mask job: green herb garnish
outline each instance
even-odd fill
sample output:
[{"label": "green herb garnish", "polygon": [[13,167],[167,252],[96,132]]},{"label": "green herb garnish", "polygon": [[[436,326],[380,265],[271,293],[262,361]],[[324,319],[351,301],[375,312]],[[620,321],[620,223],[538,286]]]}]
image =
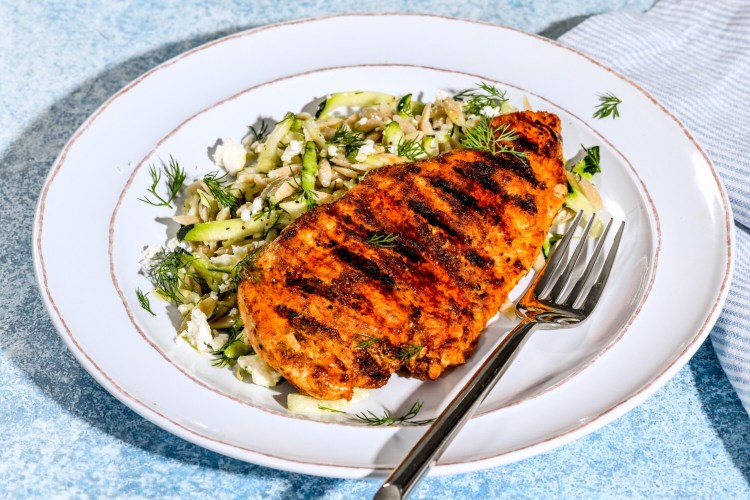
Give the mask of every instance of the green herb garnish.
[{"label": "green herb garnish", "polygon": [[262,121],[258,130],[253,126],[249,127],[254,136],[254,142],[256,141],[261,142],[268,134],[268,127],[266,122]]},{"label": "green herb garnish", "polygon": [[411,140],[400,140],[397,146],[397,155],[408,159],[414,161],[420,158],[427,156],[427,153],[422,144],[422,143],[415,138]]},{"label": "green herb garnish", "polygon": [[398,101],[396,109],[398,113],[404,116],[414,116],[414,114],[411,103],[412,99],[412,94],[410,93],[405,95]]},{"label": "green herb garnish", "polygon": [[366,349],[378,342],[383,340],[380,338],[367,335],[362,335],[363,340],[356,345],[356,349]]},{"label": "green herb garnish", "polygon": [[218,172],[213,172],[204,176],[203,181],[220,206],[230,208],[232,215],[240,205],[240,201],[238,197],[233,194],[231,189],[223,185],[222,182],[227,175],[218,176]]},{"label": "green herb garnish", "polygon": [[467,89],[455,95],[454,99],[462,101],[464,109],[467,115],[482,115],[481,111],[487,106],[499,109],[503,103],[508,101],[505,91],[501,91],[495,87],[486,83],[482,82],[476,84],[476,88]]},{"label": "green herb garnish", "polygon": [[[290,184],[294,186],[300,193],[300,195],[297,199],[297,201],[301,201],[305,203],[307,211],[310,211],[318,205],[317,200],[318,194],[311,188],[305,186],[305,183],[302,183],[297,177],[293,177],[290,181]],[[314,180],[313,183],[314,186]]]},{"label": "green herb garnish", "polygon": [[270,198],[263,199],[263,208],[252,216],[253,220],[259,220],[263,218],[270,218],[273,212],[279,209],[280,202],[275,202],[270,199]]},{"label": "green herb garnish", "polygon": [[182,272],[194,258],[190,253],[180,247],[172,251],[167,251],[163,248],[153,257],[154,264],[146,273],[148,278],[154,286],[157,292],[175,303],[182,303],[183,296],[180,291],[184,280],[184,273]]},{"label": "green herb garnish", "polygon": [[465,148],[492,153],[494,155],[506,153],[510,154],[522,160],[526,158],[526,152],[517,151],[507,146],[504,142],[512,142],[517,140],[518,136],[513,129],[509,129],[508,125],[496,126],[492,126],[492,120],[483,116],[477,125],[468,129],[464,129],[464,136],[460,142],[461,146]]},{"label": "green herb garnish", "polygon": [[399,352],[397,357],[400,359],[404,359],[408,360],[413,358],[419,354],[425,347],[418,345],[410,343],[405,344],[407,345],[401,345],[399,348]]},{"label": "green herb garnish", "polygon": [[340,146],[345,148],[345,152],[347,156],[361,147],[364,143],[364,136],[363,132],[350,130],[345,124],[341,124],[334,134],[328,141],[329,144]]},{"label": "green herb garnish", "polygon": [[243,331],[244,326],[241,320],[237,320],[228,332],[229,337],[224,345],[220,349],[210,352],[214,357],[213,366],[222,367],[234,365],[239,357],[254,353],[253,348],[245,342],[243,337],[239,334]]},{"label": "green herb garnish", "polygon": [[368,242],[374,245],[387,248],[390,248],[394,246],[394,242],[399,238],[399,235],[393,234],[374,233],[368,238]]},{"label": "green herb garnish", "polygon": [[598,94],[599,104],[595,107],[596,111],[593,115],[594,118],[602,119],[611,116],[613,120],[619,116],[618,106],[622,101],[611,93]]},{"label": "green herb garnish", "polygon": [[318,405],[318,409],[325,411],[328,411],[334,413],[339,413],[346,414],[346,412],[344,411],[332,408],[322,405]]},{"label": "green herb garnish", "polygon": [[[152,200],[145,196],[138,199],[153,206],[164,206],[172,208],[171,204],[177,195],[186,177],[186,173],[179,165],[175,159],[170,154],[168,166],[162,165],[162,170],[157,169],[153,163],[148,170],[152,179],[152,184],[148,191],[155,197],[157,201]],[[167,191],[166,198],[159,195],[156,190],[162,178],[162,172],[166,177]]]},{"label": "green herb garnish", "polygon": [[300,199],[306,204],[308,212],[314,208],[318,205],[316,198],[318,197],[317,193],[312,190],[302,188]]},{"label": "green herb garnish", "polygon": [[148,292],[144,293],[140,288],[136,288],[136,294],[140,304],[142,308],[151,314],[151,315],[156,316],[156,314],[152,310],[150,305],[150,301],[147,296]]},{"label": "green herb garnish", "polygon": [[231,272],[233,287],[236,290],[242,280],[249,280],[254,283],[257,283],[259,279],[259,269],[256,265],[255,261],[260,251],[264,247],[260,246],[249,253],[232,268]]},{"label": "green herb garnish", "polygon": [[370,411],[360,413],[355,415],[354,419],[371,426],[390,426],[396,424],[423,425],[432,423],[435,419],[413,420],[418,414],[423,406],[423,402],[417,401],[405,415],[398,417],[393,417],[390,411],[385,410],[383,416],[378,416]]},{"label": "green herb garnish", "polygon": [[548,258],[554,245],[560,240],[561,240],[564,235],[555,233],[551,233],[545,240],[542,246],[542,251],[545,259]]},{"label": "green herb garnish", "polygon": [[589,179],[597,173],[601,172],[600,161],[600,150],[599,146],[595,146],[588,148],[581,146],[586,151],[586,155],[577,163],[571,168],[571,171]]}]

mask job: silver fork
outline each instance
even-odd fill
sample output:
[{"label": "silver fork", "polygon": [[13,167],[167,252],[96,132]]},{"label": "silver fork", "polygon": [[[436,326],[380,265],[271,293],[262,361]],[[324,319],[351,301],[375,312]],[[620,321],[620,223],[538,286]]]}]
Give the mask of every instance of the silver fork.
[{"label": "silver fork", "polygon": [[598,238],[594,249],[577,280],[571,287],[570,283],[576,269],[595,219],[591,217],[582,234],[578,244],[569,257],[568,249],[582,216],[579,212],[545,264],[516,304],[516,311],[521,318],[520,322],[495,348],[487,359],[435,421],[400,464],[396,467],[376,493],[375,500],[406,498],[429,469],[432,464],[448,446],[482,401],[505,372],[519,350],[535,329],[553,329],[570,327],[578,325],[587,319],[597,305],[610,274],[626,223],[621,223],[596,277],[590,282],[612,224],[612,219]]}]

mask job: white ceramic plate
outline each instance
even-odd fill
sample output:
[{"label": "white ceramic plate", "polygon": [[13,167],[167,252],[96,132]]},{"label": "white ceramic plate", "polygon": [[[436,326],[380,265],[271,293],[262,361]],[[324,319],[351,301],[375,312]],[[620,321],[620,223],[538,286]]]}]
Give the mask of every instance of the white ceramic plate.
[{"label": "white ceramic plate", "polygon": [[[155,318],[140,309],[133,290],[149,287],[137,264],[145,244],[161,244],[176,231],[167,219],[173,213],[137,201],[150,183],[146,166],[174,155],[194,178],[214,169],[207,152],[220,137],[240,138],[260,118],[278,119],[288,110],[298,110],[326,94],[342,90],[365,89],[420,94],[430,101],[437,89],[460,90],[484,79],[506,89],[516,104],[526,95],[534,108],[560,114],[567,157],[583,145],[601,145],[603,172],[598,183],[609,214],[628,223],[616,271],[593,318],[582,327],[564,332],[537,332],[454,444],[443,454],[433,472],[446,474],[479,469],[531,456],[592,432],[638,404],[668,380],[695,352],[715,322],[726,294],[732,267],[732,225],[728,201],[712,164],[682,125],[650,96],[627,79],[576,52],[539,37],[492,25],[430,16],[394,15],[355,15],[291,22],[233,35],[188,52],[152,70],[118,93],[88,119],[60,154],[43,189],[35,223],[35,262],[39,286],[56,327],[81,364],[109,391],[145,418],[194,443],[236,458],[286,470],[340,477],[360,477],[384,472],[395,465],[425,429],[421,427],[366,428],[337,415],[314,419],[289,415],[283,407],[288,383],[272,390],[241,383],[174,338],[173,316],[160,304]],[[423,383],[397,374],[387,386],[356,405],[353,410],[404,412],[416,399],[425,402],[419,418],[431,418],[512,323],[498,320],[487,330],[473,359],[435,382]],[[611,92],[623,100],[618,120],[591,119],[598,93]],[[378,36],[378,44],[340,42],[361,39],[363,33],[400,33],[412,33],[416,49],[403,50],[404,37]],[[461,49],[468,45],[486,47],[500,58]],[[79,261],[84,258],[90,273],[81,280]],[[695,292],[676,297],[675,285]]]}]

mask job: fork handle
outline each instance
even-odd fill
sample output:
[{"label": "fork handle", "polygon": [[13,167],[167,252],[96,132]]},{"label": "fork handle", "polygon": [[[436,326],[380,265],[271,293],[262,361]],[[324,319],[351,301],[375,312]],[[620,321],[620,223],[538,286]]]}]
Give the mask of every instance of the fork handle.
[{"label": "fork handle", "polygon": [[375,500],[405,499],[426,473],[431,465],[451,442],[507,369],[521,347],[538,324],[531,318],[525,318],[501,341],[477,371],[454,398],[403,460],[392,472],[374,496]]}]

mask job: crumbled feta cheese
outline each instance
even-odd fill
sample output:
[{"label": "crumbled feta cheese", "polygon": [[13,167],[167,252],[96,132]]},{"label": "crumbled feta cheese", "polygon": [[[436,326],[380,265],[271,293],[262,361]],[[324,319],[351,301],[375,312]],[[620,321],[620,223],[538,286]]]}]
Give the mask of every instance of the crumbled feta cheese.
[{"label": "crumbled feta cheese", "polygon": [[495,107],[491,106],[485,106],[480,110],[480,114],[488,118],[493,118],[499,115],[500,113],[499,109]]},{"label": "crumbled feta cheese", "polygon": [[329,157],[333,157],[337,155],[338,153],[338,148],[337,146],[329,145],[327,149],[327,152]]},{"label": "crumbled feta cheese", "polygon": [[435,96],[435,101],[439,101],[448,98],[452,98],[451,94],[441,89],[436,91]]},{"label": "crumbled feta cheese", "polygon": [[228,334],[220,333],[222,334],[217,334],[209,344],[212,351],[216,351],[220,349],[225,345],[229,338]]},{"label": "crumbled feta cheese", "polygon": [[192,250],[190,243],[186,241],[181,241],[174,237],[167,241],[166,246],[167,250],[173,251],[178,247],[183,249],[189,252],[193,251]]},{"label": "crumbled feta cheese", "polygon": [[281,375],[270,367],[259,355],[251,354],[252,355],[242,356],[237,359],[237,363],[240,368],[251,374],[253,384],[265,387],[273,387],[281,380]]},{"label": "crumbled feta cheese", "polygon": [[225,273],[222,277],[222,281],[219,285],[218,289],[220,293],[226,292],[232,289],[234,285],[231,275],[229,273]]},{"label": "crumbled feta cheese", "polygon": [[247,256],[248,250],[245,246],[240,246],[232,245],[232,254],[238,259],[236,260],[241,260]]},{"label": "crumbled feta cheese", "polygon": [[283,163],[290,163],[293,158],[301,153],[303,149],[303,145],[302,141],[298,141],[292,140],[287,147],[283,153],[281,159]]},{"label": "crumbled feta cheese", "polygon": [[368,119],[369,118],[362,116],[357,122],[357,124],[361,125],[365,125],[367,123]]},{"label": "crumbled feta cheese", "polygon": [[229,311],[228,315],[231,317],[236,316],[238,313],[238,309],[235,307],[234,307]]},{"label": "crumbled feta cheese", "polygon": [[214,299],[212,300],[218,301],[218,296],[216,292],[212,291],[209,295],[209,298]]},{"label": "crumbled feta cheese", "polygon": [[253,201],[251,205],[251,214],[254,215],[258,213],[262,210],[263,206],[263,202],[262,198],[258,195]]},{"label": "crumbled feta cheese", "polygon": [[143,273],[147,273],[154,265],[154,257],[160,252],[161,248],[157,246],[147,246],[142,252],[141,269]]},{"label": "crumbled feta cheese", "polygon": [[222,144],[217,146],[213,156],[213,159],[216,165],[223,168],[230,174],[235,174],[244,168],[246,161],[247,153],[244,147],[236,141],[230,138],[222,139]]},{"label": "crumbled feta cheese", "polygon": [[211,257],[210,260],[213,264],[220,266],[230,266],[235,264],[236,259],[234,255],[226,253],[228,254],[224,254],[217,256]]},{"label": "crumbled feta cheese", "polygon": [[182,316],[184,316],[192,310],[195,306],[194,304],[190,303],[185,303],[187,304],[182,304],[178,305],[178,310]]},{"label": "crumbled feta cheese", "polygon": [[190,343],[202,354],[209,352],[211,342],[213,341],[213,337],[210,326],[207,321],[207,317],[200,308],[196,307],[191,310],[190,319],[186,323],[187,328],[183,334],[185,339]]},{"label": "crumbled feta cheese", "polygon": [[356,161],[360,162],[365,161],[368,155],[375,153],[375,145],[373,140],[369,139],[364,142],[364,143],[359,149],[356,157]]},{"label": "crumbled feta cheese", "polygon": [[237,214],[241,218],[243,222],[249,222],[251,219],[253,214],[252,209],[252,205],[248,204],[244,204],[237,210]]}]

